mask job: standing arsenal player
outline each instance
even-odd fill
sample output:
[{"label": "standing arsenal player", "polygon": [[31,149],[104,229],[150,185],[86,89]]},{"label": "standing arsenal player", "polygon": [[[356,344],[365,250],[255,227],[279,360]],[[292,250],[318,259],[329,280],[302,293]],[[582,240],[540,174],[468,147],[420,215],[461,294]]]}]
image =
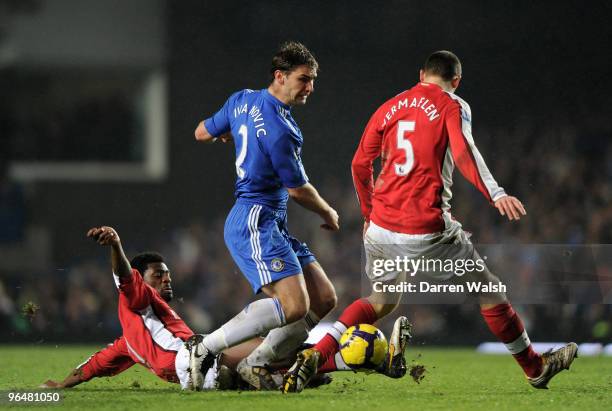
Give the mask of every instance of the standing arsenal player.
[{"label": "standing arsenal player", "polygon": [[[382,274],[372,269],[375,260],[393,260],[397,257],[462,260],[475,260],[479,257],[459,222],[451,218],[449,201],[451,197],[452,174],[455,164],[465,178],[472,183],[499,212],[510,220],[518,220],[527,213],[518,198],[507,195],[494,179],[476,147],[472,136],[471,113],[469,105],[454,93],[461,80],[461,65],[458,58],[450,51],[438,51],[429,56],[420,72],[420,83],[385,102],[373,115],[367,125],[352,163],[353,178],[364,219],[364,241],[366,252],[366,272],[370,280],[385,284],[397,284],[406,271],[386,271]],[[530,384],[536,388],[547,388],[548,381],[561,370],[568,369],[577,353],[576,343],[570,343],[558,350],[540,355],[534,351],[522,322],[502,292],[478,295],[482,315],[490,329],[504,344],[522,368]],[[345,309],[329,333],[311,349],[302,351],[286,378],[284,392],[298,392],[321,365],[324,370],[345,368],[340,355],[335,355],[340,337],[348,327],[362,323],[372,324],[395,309],[401,296],[392,299],[374,291],[369,297],[357,300]],[[379,371],[391,377],[402,377],[406,371],[404,353],[410,325],[404,316],[396,320],[386,360]],[[485,266],[483,271],[475,271],[463,277],[484,283],[500,283]],[[457,281],[455,273],[427,272],[434,280]],[[381,173],[374,183],[372,162],[379,157],[382,161]]]}]

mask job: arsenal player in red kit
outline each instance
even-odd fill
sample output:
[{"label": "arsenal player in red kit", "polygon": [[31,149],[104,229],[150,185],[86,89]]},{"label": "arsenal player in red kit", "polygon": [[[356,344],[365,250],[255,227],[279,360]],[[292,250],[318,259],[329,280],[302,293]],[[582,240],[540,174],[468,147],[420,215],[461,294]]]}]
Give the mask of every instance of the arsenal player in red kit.
[{"label": "arsenal player in red kit", "polygon": [[[97,352],[76,368],[61,382],[48,380],[41,386],[45,388],[69,388],[97,377],[116,375],[139,363],[161,378],[169,382],[180,383],[183,388],[187,388],[189,377],[189,353],[184,341],[194,334],[181,318],[167,305],[173,297],[170,272],[162,256],[154,252],[139,253],[129,262],[124,253],[119,236],[112,227],[103,226],[91,228],[86,235],[101,244],[110,246],[113,275],[119,294],[118,309],[123,335],[102,350]],[[210,369],[206,376],[202,389],[211,389],[219,386],[218,381],[219,373],[226,370],[225,376],[235,377],[234,369],[237,363],[249,354],[261,343],[261,339],[252,339],[224,352],[218,359],[218,364]],[[230,386],[234,383],[225,381],[226,385]]]},{"label": "arsenal player in red kit", "polygon": [[161,378],[169,382],[180,383],[176,365],[177,354],[184,345],[184,341],[194,334],[179,316],[170,307],[167,302],[171,300],[173,295],[169,270],[161,255],[154,253],[142,253],[133,258],[131,264],[126,258],[117,232],[111,227],[104,226],[91,228],[86,235],[102,245],[109,245],[111,249],[111,260],[114,280],[119,293],[118,312],[123,334],[106,348],[96,353],[72,372],[62,384],[49,381],[44,385],[51,387],[70,387],[89,380],[94,377],[115,375],[139,363]]},{"label": "arsenal player in red kit", "polygon": [[[299,392],[315,372],[346,368],[341,356],[337,354],[340,337],[347,328],[362,323],[372,324],[394,310],[399,303],[401,293],[390,294],[376,291],[384,288],[380,285],[395,285],[405,277],[406,271],[394,270],[381,272],[373,269],[376,260],[393,260],[399,257],[412,259],[479,260],[478,255],[460,223],[450,216],[452,175],[455,165],[468,181],[473,184],[494,207],[511,221],[520,219],[526,213],[521,201],[509,195],[496,182],[475,145],[472,135],[471,112],[469,105],[454,93],[461,80],[461,65],[458,58],[450,51],[438,51],[429,56],[420,72],[420,82],[410,89],[399,94],[384,103],[369,120],[352,163],[352,173],[364,220],[364,242],[366,253],[366,272],[371,282],[379,284],[369,297],[357,300],[345,309],[328,334],[312,348],[302,351],[285,377],[284,392]],[[568,369],[577,354],[577,344],[570,343],[557,350],[540,355],[534,351],[522,322],[502,291],[477,293],[482,315],[490,330],[507,348],[522,368],[530,384],[536,388],[546,388],[550,379],[563,369]],[[393,378],[402,377],[406,371],[404,352],[409,337],[410,325],[405,317],[399,317],[395,323],[386,360],[378,371]],[[423,273],[438,281],[475,281],[486,284],[500,284],[499,279],[484,266],[483,270],[466,274],[431,271]],[[373,180],[373,161],[380,156],[382,164],[379,176]]]}]

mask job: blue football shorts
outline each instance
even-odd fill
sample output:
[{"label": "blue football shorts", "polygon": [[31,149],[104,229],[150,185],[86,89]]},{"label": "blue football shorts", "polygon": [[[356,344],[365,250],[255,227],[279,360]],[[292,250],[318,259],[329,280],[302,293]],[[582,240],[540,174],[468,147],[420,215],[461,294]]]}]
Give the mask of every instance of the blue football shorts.
[{"label": "blue football shorts", "polygon": [[225,222],[224,233],[225,242],[235,262],[249,282],[256,294],[261,291],[261,287],[286,277],[303,273],[302,267],[316,260],[306,244],[299,241],[287,232],[287,213],[285,209],[277,209],[264,205],[238,201],[231,210]]}]

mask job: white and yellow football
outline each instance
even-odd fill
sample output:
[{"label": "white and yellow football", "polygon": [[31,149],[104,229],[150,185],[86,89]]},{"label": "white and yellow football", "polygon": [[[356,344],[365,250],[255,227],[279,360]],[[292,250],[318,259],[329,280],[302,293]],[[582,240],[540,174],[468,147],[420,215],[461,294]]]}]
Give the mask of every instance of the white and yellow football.
[{"label": "white and yellow football", "polygon": [[341,337],[340,342],[340,351],[342,358],[347,365],[353,369],[373,369],[380,365],[385,359],[385,356],[388,350],[388,344],[383,332],[371,324],[361,324],[351,327],[346,330]]}]

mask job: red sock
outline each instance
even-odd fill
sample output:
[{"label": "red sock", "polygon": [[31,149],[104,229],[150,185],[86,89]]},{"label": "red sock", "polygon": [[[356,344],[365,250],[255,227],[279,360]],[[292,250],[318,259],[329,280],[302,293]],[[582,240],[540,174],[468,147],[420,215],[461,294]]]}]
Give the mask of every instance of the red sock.
[{"label": "red sock", "polygon": [[352,326],[364,323],[369,324],[373,324],[378,319],[373,307],[366,298],[362,298],[355,301],[345,309],[331,330],[313,347],[322,354],[318,364],[324,364],[331,357],[333,361],[333,355],[338,351],[340,337],[346,329]]},{"label": "red sock", "polygon": [[324,364],[319,367],[317,372],[320,373],[325,373],[330,372],[337,371],[337,369],[335,361],[335,356],[333,355],[326,360]]},{"label": "red sock", "polygon": [[482,315],[489,328],[496,337],[504,343],[515,359],[522,368],[527,376],[531,377],[535,377],[541,374],[542,363],[540,355],[534,351],[521,319],[509,303],[495,305],[491,309],[481,310]]}]

